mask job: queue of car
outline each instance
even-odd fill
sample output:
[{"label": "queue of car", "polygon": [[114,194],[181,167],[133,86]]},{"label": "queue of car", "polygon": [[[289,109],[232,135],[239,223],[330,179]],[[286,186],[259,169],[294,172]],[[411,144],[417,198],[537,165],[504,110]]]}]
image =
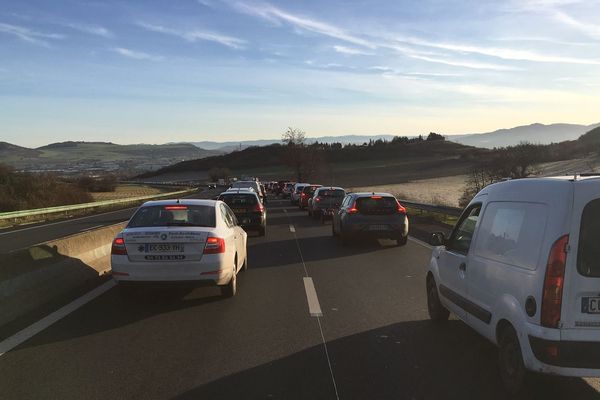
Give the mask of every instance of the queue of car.
[{"label": "queue of car", "polygon": [[[507,181],[490,185],[477,194],[464,211],[448,237],[441,233],[433,233],[430,242],[434,246],[426,277],[427,308],[431,319],[440,325],[452,313],[497,346],[500,376],[509,392],[516,393],[522,388],[529,371],[569,376],[600,377],[600,248],[596,239],[600,234],[600,178],[575,176]],[[213,200],[164,200],[144,203],[113,241],[111,258],[113,277],[124,290],[134,283],[174,281],[190,281],[220,286],[224,296],[234,296],[237,289],[237,273],[247,268],[247,231],[255,231],[264,237],[267,225],[266,192],[285,198],[323,223],[331,218],[331,232],[344,246],[362,238],[393,239],[399,247],[408,244],[409,223],[406,208],[390,193],[351,193],[340,187],[283,181],[262,183],[255,181],[237,181]]]}]

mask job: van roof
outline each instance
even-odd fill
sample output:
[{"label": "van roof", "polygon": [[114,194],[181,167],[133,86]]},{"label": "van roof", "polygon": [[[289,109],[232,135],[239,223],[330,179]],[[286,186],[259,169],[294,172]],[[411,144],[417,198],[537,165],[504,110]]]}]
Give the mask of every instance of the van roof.
[{"label": "van roof", "polygon": [[569,201],[576,184],[594,184],[596,180],[600,179],[600,176],[584,176],[575,178],[574,174],[565,176],[560,176],[536,178],[527,178],[503,181],[490,185],[483,189],[477,194],[476,198],[487,195],[491,201],[511,201],[534,202],[541,202],[551,204],[564,204]]}]

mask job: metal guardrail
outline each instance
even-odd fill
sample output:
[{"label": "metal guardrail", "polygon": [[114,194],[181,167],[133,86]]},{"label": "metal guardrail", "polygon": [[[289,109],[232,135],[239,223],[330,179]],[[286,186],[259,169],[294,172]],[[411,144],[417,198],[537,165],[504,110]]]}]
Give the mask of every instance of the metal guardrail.
[{"label": "metal guardrail", "polygon": [[457,217],[461,215],[464,209],[460,208],[447,206],[442,206],[427,204],[411,202],[409,201],[399,200],[402,205],[411,208],[431,212],[443,214],[451,216],[455,216]]},{"label": "metal guardrail", "polygon": [[196,192],[198,188],[173,192],[142,196],[115,200],[108,200],[70,205],[45,208],[0,213],[0,220],[4,220],[9,219],[43,215],[64,212],[116,205],[121,204],[146,200],[156,199],[164,197],[169,197]]}]

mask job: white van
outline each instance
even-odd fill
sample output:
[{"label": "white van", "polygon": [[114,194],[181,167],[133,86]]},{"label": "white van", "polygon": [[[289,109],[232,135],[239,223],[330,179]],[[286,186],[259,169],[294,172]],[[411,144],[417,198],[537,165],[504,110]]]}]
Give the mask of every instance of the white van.
[{"label": "white van", "polygon": [[477,194],[465,210],[448,238],[439,233],[432,235],[431,242],[434,246],[426,281],[429,316],[436,321],[447,320],[450,311],[489,340],[498,345],[500,373],[506,388],[513,393],[519,391],[524,381],[527,370],[568,376],[587,377],[600,377],[600,177],[588,176],[512,180],[491,185]]}]

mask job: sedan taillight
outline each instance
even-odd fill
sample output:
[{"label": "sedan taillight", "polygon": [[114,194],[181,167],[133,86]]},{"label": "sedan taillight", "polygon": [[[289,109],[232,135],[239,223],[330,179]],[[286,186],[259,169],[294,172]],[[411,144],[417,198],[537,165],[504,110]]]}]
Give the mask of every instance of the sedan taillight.
[{"label": "sedan taillight", "polygon": [[113,241],[111,249],[111,255],[127,255],[127,252],[125,244],[124,239],[120,237],[116,237]]},{"label": "sedan taillight", "polygon": [[225,253],[225,241],[223,238],[213,237],[208,237],[205,246],[203,253],[206,254],[216,254]]}]

